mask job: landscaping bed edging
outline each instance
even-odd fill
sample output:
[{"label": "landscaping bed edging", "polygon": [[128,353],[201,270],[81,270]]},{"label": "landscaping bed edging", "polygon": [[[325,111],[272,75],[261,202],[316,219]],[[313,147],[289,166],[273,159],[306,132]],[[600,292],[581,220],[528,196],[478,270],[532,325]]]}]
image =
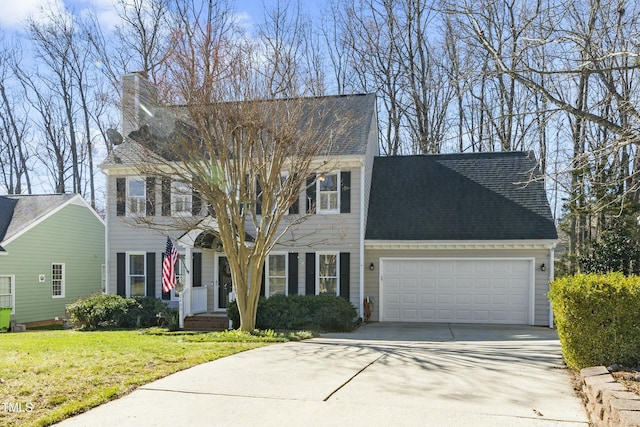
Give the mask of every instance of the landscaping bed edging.
[{"label": "landscaping bed edging", "polygon": [[606,367],[601,366],[580,369],[582,391],[586,400],[586,410],[593,427],[640,427],[640,396],[630,391],[626,387],[615,380]]}]

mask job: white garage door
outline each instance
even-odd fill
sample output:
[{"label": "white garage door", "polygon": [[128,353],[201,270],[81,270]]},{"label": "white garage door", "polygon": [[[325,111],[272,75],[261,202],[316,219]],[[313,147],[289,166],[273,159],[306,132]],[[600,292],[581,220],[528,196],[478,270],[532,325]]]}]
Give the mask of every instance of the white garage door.
[{"label": "white garage door", "polygon": [[381,264],[381,307],[382,321],[419,322],[529,324],[531,276],[532,263],[528,260],[418,259],[382,259]]}]

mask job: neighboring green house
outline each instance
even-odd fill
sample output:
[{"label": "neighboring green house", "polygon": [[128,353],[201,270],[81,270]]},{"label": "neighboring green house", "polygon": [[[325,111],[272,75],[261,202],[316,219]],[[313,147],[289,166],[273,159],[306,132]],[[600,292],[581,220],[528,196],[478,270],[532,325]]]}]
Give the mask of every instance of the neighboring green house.
[{"label": "neighboring green house", "polygon": [[0,307],[12,306],[11,320],[20,323],[26,323],[60,319],[65,316],[65,306],[81,297],[103,291],[103,267],[105,256],[105,223],[79,194],[57,194],[52,195],[14,195],[0,196]]}]

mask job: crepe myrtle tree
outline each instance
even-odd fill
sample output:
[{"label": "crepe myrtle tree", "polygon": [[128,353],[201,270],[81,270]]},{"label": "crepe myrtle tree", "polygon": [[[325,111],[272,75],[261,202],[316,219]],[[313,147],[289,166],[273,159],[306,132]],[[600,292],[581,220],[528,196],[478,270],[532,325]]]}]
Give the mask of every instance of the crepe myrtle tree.
[{"label": "crepe myrtle tree", "polygon": [[[208,11],[209,24],[201,24],[202,20],[185,20],[173,43],[174,49],[167,63],[170,71],[164,80],[169,84],[160,90],[172,98],[171,106],[147,108],[149,117],[145,125],[128,135],[140,144],[142,156],[137,166],[141,174],[180,181],[192,187],[192,203],[200,215],[174,219],[170,225],[165,222],[156,225],[165,230],[168,225],[185,232],[196,227],[215,236],[221,242],[228,261],[240,317],[240,330],[253,331],[265,260],[280,237],[307,216],[307,206],[296,207],[307,185],[315,185],[315,177],[332,169],[332,148],[341,141],[344,131],[354,124],[347,112],[341,112],[339,117],[326,106],[324,98],[277,98],[270,91],[269,69],[254,48],[245,39],[229,36],[233,31],[225,27],[223,19],[214,19],[217,11]],[[304,94],[304,89],[292,87],[292,92]],[[202,215],[210,215],[210,220],[201,222]],[[149,221],[159,217],[147,217],[140,220]]]},{"label": "crepe myrtle tree", "polygon": [[[129,135],[145,149],[145,161],[138,165],[141,174],[182,182],[191,186],[193,207],[200,215],[176,218],[170,226],[185,232],[196,227],[215,236],[222,243],[229,265],[241,320],[240,329],[250,331],[254,329],[264,263],[269,253],[278,240],[287,230],[307,217],[307,206],[297,207],[307,185],[316,185],[311,178],[332,169],[331,149],[341,133],[335,126],[328,130],[324,125],[326,112],[322,98],[301,99],[224,102],[185,107],[182,112],[192,118],[187,122],[171,116],[168,111],[157,126],[151,122]],[[167,121],[172,130],[164,135],[156,129],[166,127]],[[139,221],[153,221],[159,217],[140,217]],[[211,221],[200,221],[203,215],[211,215]],[[167,222],[153,224],[166,230]],[[341,124],[350,123],[346,116]],[[156,113],[155,118],[164,116]]]}]

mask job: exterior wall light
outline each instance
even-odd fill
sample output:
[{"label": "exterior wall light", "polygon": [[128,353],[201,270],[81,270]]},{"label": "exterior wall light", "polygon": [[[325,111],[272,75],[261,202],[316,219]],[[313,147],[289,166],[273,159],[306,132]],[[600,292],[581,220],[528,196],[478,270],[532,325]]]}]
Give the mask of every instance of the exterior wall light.
[{"label": "exterior wall light", "polygon": [[546,271],[546,267],[544,263],[542,263],[540,267],[541,272],[542,271]]},{"label": "exterior wall light", "polygon": [[375,267],[374,264],[375,263],[370,263],[369,269],[373,271]]}]

